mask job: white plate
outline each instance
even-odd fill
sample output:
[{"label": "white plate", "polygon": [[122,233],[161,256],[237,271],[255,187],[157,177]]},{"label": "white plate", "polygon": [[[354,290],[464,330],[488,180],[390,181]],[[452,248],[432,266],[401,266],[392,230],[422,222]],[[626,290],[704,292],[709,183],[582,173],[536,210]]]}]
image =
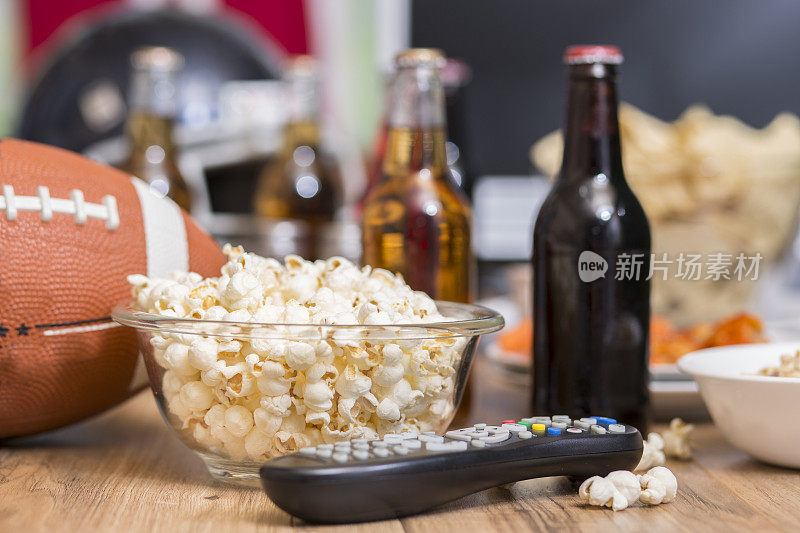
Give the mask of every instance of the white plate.
[{"label": "white plate", "polygon": [[797,407],[800,403],[800,378],[785,378],[761,376],[757,375],[760,368],[777,364],[782,354],[793,353],[800,348],[800,341],[780,343],[764,343],[711,348],[690,353],[680,359],[678,365],[680,370],[692,376],[699,386],[702,397],[716,424],[733,445],[758,459],[778,465],[800,468],[800,420],[797,416]]}]

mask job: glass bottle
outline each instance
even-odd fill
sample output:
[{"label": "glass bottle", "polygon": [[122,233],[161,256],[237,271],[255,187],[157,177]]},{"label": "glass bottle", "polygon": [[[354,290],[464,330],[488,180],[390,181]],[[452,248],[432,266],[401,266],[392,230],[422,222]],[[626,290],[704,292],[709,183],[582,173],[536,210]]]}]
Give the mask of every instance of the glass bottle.
[{"label": "glass bottle", "polygon": [[563,413],[574,417],[607,416],[637,427],[645,434],[647,425],[650,286],[648,278],[651,244],[649,225],[642,207],[627,183],[623,172],[617,109],[617,65],[623,61],[619,48],[607,46],[584,46],[567,48],[565,60],[569,66],[569,82],[563,160],[560,172],[540,211],[535,225],[533,243],[534,388],[532,400],[535,414]]},{"label": "glass bottle", "polygon": [[465,197],[453,182],[447,164],[445,144],[447,140],[443,89],[439,73],[446,60],[440,51],[429,49],[412,49],[399,54],[394,62],[397,69],[391,94],[392,102],[389,114],[389,130],[381,180],[366,199],[362,217],[363,264],[401,273],[412,289],[424,291],[436,299],[465,302],[472,299],[473,258],[470,239],[471,210]]},{"label": "glass bottle", "polygon": [[165,47],[144,47],[136,50],[131,57],[132,68],[126,133],[130,146],[129,158],[120,165],[121,169],[149,183],[152,191],[161,196],[167,196],[188,212],[191,207],[191,194],[176,162],[176,149],[173,137],[173,131],[177,109],[177,78],[184,61],[180,53]]},{"label": "glass bottle", "polygon": [[342,190],[340,168],[334,157],[321,149],[318,97],[318,83],[315,60],[309,56],[296,56],[290,60],[285,76],[288,111],[289,118],[284,131],[283,143],[279,153],[261,172],[257,186],[254,209],[256,214],[267,219],[289,219],[306,225],[308,233],[308,245],[298,252],[310,259],[315,259],[325,224],[332,222],[341,203]]}]

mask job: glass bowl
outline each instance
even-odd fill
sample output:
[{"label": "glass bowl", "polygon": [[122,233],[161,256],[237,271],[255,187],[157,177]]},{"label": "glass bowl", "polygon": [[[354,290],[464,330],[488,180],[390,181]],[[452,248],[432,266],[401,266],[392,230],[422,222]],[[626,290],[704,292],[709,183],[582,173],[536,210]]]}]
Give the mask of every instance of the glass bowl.
[{"label": "glass bowl", "polygon": [[370,439],[401,431],[444,431],[450,423],[463,393],[480,335],[502,329],[505,320],[496,312],[481,306],[438,301],[438,309],[449,321],[440,322],[382,325],[323,325],[234,322],[170,317],[141,312],[129,307],[116,307],[111,316],[118,323],[135,328],[155,399],[165,421],[188,447],[198,453],[214,478],[227,482],[259,486],[258,469],[269,458],[295,451],[302,447],[359,437]]}]

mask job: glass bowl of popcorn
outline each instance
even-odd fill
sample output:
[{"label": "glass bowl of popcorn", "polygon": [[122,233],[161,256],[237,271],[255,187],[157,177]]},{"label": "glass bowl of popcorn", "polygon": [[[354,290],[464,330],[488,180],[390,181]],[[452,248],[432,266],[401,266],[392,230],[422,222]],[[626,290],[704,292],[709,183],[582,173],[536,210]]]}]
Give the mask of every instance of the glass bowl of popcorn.
[{"label": "glass bowl of popcorn", "polygon": [[319,444],[357,438],[376,439],[388,433],[444,431],[453,417],[462,394],[480,336],[503,328],[503,317],[482,306],[436,301],[409,288],[402,278],[382,269],[360,268],[340,257],[311,262],[289,255],[283,263],[225,245],[229,260],[217,278],[204,278],[194,273],[176,272],[162,278],[130,276],[135,302],[114,309],[113,319],[136,330],[155,398],[164,418],[185,444],[200,454],[213,477],[224,481],[258,486],[258,467],[270,458]]}]

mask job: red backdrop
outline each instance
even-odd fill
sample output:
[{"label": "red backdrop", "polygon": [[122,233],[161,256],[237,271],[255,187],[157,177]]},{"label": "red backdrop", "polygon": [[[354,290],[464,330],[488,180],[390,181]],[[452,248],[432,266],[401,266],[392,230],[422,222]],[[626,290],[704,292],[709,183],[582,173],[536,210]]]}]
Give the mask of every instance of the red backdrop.
[{"label": "red backdrop", "polygon": [[[306,53],[308,48],[307,43],[303,4],[302,0],[223,0],[224,5],[250,17],[290,53]],[[68,19],[86,10],[99,6],[112,3],[112,0],[62,0],[57,2],[52,0],[26,0],[29,27],[28,52],[33,52],[41,45]]]}]

